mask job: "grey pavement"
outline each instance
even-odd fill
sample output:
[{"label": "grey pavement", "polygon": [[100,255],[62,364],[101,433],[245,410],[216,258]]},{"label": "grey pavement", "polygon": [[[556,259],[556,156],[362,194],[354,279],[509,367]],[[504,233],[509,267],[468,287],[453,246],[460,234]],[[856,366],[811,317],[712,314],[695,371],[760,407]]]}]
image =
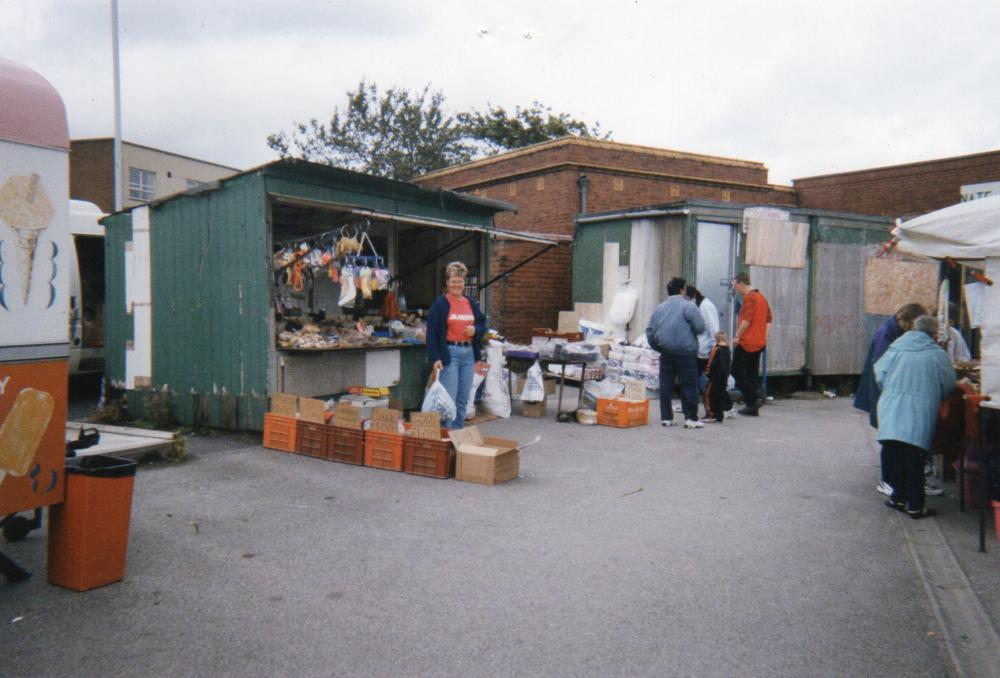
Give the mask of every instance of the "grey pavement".
[{"label": "grey pavement", "polygon": [[[45,529],[2,549],[36,575],[23,584],[0,584],[0,675],[78,676],[610,676],[930,676],[973,675],[953,663],[949,635],[910,547],[920,524],[886,508],[874,488],[878,478],[876,447],[864,416],[839,400],[776,400],[757,419],[738,418],[700,430],[590,427],[517,417],[485,423],[484,433],[542,441],[522,451],[522,478],[494,488],[339,464],[263,449],[257,436],[220,435],[189,440],[189,461],[143,463],[136,479],[127,576],[123,582],[82,594],[45,583]],[[959,514],[953,484],[944,496],[929,500],[943,512],[934,519],[992,624],[1000,620],[1000,541],[980,555],[974,514]]]}]

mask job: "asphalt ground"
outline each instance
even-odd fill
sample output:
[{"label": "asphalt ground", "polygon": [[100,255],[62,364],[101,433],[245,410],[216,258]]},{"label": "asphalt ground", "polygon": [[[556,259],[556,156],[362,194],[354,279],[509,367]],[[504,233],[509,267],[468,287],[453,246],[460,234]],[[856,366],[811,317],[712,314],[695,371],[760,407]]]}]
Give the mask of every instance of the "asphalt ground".
[{"label": "asphalt ground", "polygon": [[[907,539],[908,525],[875,494],[878,456],[866,419],[844,399],[775,401],[757,418],[738,418],[696,430],[649,427],[617,429],[518,417],[482,424],[483,433],[539,442],[522,451],[520,479],[492,487],[345,465],[263,449],[257,436],[225,435],[190,439],[187,462],[143,462],[136,479],[126,579],[83,594],[56,588],[45,580],[45,529],[2,549],[35,575],[25,583],[0,585],[0,674],[62,676],[610,676],[960,676]],[[930,499],[956,558],[996,625],[1000,608],[1000,541],[980,555],[974,515],[958,513],[953,484],[944,497]]]}]

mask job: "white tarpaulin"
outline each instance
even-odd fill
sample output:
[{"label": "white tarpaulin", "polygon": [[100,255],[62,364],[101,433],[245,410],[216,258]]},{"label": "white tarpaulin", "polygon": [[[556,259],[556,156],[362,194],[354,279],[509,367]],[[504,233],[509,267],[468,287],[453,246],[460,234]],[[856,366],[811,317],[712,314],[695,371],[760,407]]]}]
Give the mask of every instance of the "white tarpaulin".
[{"label": "white tarpaulin", "polygon": [[[949,257],[966,260],[985,260],[985,276],[994,281],[1000,280],[1000,196],[989,196],[935,211],[900,224],[892,233],[898,238],[897,249],[901,252],[938,258]],[[981,351],[982,359],[982,393],[996,396],[1000,391],[1000,284],[985,287],[982,299]]]},{"label": "white tarpaulin", "polygon": [[899,252],[938,258],[949,257],[966,260],[1000,256],[1000,196],[990,196],[941,209],[904,222],[895,228],[893,233],[898,240],[896,247]]}]

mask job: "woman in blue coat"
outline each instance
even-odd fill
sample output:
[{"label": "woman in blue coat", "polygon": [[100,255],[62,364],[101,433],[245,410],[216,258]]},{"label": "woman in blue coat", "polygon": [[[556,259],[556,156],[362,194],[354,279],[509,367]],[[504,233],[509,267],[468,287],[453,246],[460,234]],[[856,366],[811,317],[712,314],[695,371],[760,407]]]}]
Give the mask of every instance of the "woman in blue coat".
[{"label": "woman in blue coat", "polygon": [[463,427],[466,407],[473,383],[476,365],[481,362],[481,349],[486,329],[486,319],[475,299],[463,295],[468,268],[460,262],[451,262],[446,268],[446,293],[437,298],[430,307],[427,325],[427,356],[440,380],[456,405],[456,418],[450,422],[441,422],[445,428],[458,429]]},{"label": "woman in blue coat", "polygon": [[930,447],[937,421],[940,404],[955,388],[956,376],[947,354],[935,341],[938,330],[937,318],[925,315],[916,319],[913,330],[907,332],[891,344],[884,354],[874,365],[874,377],[881,391],[877,404],[878,424],[877,438],[882,445],[893,493],[886,505],[899,510],[904,510],[914,519],[935,514],[925,504],[923,469],[923,456]]}]

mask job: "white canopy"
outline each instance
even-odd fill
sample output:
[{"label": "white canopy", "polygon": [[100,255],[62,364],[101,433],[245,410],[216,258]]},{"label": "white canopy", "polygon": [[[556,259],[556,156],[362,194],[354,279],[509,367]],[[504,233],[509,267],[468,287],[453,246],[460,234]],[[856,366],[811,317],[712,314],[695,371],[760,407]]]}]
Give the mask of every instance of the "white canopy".
[{"label": "white canopy", "polygon": [[990,196],[950,206],[909,220],[897,226],[893,232],[898,240],[896,247],[899,252],[938,258],[951,257],[957,259],[982,259],[988,257],[1000,257],[1000,196]]}]

